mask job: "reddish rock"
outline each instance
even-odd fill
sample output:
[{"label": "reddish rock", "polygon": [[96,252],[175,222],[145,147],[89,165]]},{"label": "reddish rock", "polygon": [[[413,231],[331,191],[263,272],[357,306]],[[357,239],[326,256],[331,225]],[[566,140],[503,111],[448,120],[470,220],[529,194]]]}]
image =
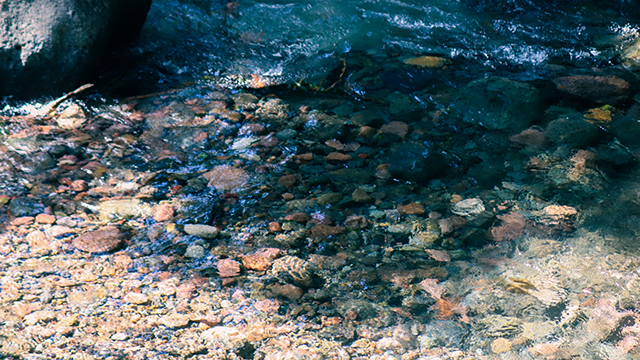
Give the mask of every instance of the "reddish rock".
[{"label": "reddish rock", "polygon": [[289,201],[294,199],[296,197],[293,194],[289,193],[283,193],[282,196],[284,200]]},{"label": "reddish rock", "polygon": [[289,299],[289,300],[294,301],[299,300],[303,294],[303,290],[296,286],[290,284],[282,285],[276,284],[272,284],[267,286],[267,290],[272,291],[273,295]]},{"label": "reddish rock", "polygon": [[32,224],[34,222],[35,218],[30,216],[26,216],[24,217],[20,217],[15,219],[10,222],[10,225],[17,226]]},{"label": "reddish rock", "polygon": [[264,248],[259,250],[252,254],[247,255],[242,259],[242,263],[245,268],[249,270],[261,271],[265,271],[269,269],[274,259],[280,256],[283,252],[279,249],[273,248]]},{"label": "reddish rock", "polygon": [[109,226],[85,234],[77,237],[72,241],[72,245],[76,248],[83,251],[93,253],[100,253],[114,251],[121,247],[124,242],[122,234],[116,227]]},{"label": "reddish rock", "polygon": [[283,175],[278,181],[280,184],[284,186],[288,189],[292,188],[296,183],[297,181],[297,177],[294,175]]},{"label": "reddish rock", "polygon": [[288,221],[292,221],[300,223],[304,223],[308,222],[311,218],[308,214],[302,213],[293,213],[295,214],[290,214],[286,216],[285,216],[284,220]]},{"label": "reddish rock", "polygon": [[38,214],[35,219],[36,223],[43,224],[51,224],[55,223],[56,219],[57,218],[53,215],[45,214]]},{"label": "reddish rock", "polygon": [[257,310],[271,314],[275,313],[278,311],[280,307],[280,303],[275,299],[262,299],[264,300],[257,301],[254,305],[254,306]]},{"label": "reddish rock", "polygon": [[44,232],[37,230],[27,234],[26,239],[28,243],[30,248],[34,251],[39,253],[43,250],[48,250],[48,243],[46,235]]},{"label": "reddish rock", "polygon": [[85,191],[89,189],[89,187],[86,181],[82,180],[75,180],[69,185],[71,190],[77,192],[81,192]]},{"label": "reddish rock", "polygon": [[180,285],[176,288],[176,297],[180,299],[191,299],[195,290],[195,284],[188,282],[189,283],[184,283]]},{"label": "reddish rock", "polygon": [[498,218],[502,221],[499,226],[495,226],[491,229],[491,233],[492,237],[495,241],[512,240],[518,237],[523,235],[526,224],[525,218],[521,215],[515,212],[511,212]]},{"label": "reddish rock", "polygon": [[331,161],[335,161],[342,162],[351,160],[351,156],[347,154],[343,154],[338,152],[332,152],[326,156],[326,160]]},{"label": "reddish rock", "polygon": [[157,206],[154,210],[154,214],[153,216],[154,220],[158,222],[162,222],[167,221],[173,218],[174,214],[174,207],[170,205],[166,204],[164,204]]},{"label": "reddish rock", "polygon": [[313,154],[311,153],[304,153],[306,154],[301,154],[296,156],[297,159],[304,163],[305,163],[309,162],[313,160]]},{"label": "reddish rock", "polygon": [[274,232],[280,232],[282,231],[282,227],[281,227],[280,223],[276,222],[270,222],[268,226],[269,226],[269,231]]},{"label": "reddish rock", "polygon": [[239,262],[232,259],[223,259],[218,261],[217,265],[217,269],[219,274],[221,278],[232,277],[237,276],[241,270]]},{"label": "reddish rock", "polygon": [[518,134],[512,136],[508,139],[518,145],[525,146],[529,146],[536,147],[540,148],[545,146],[547,140],[545,135],[543,131],[536,129],[529,128],[525,130]]},{"label": "reddish rock", "polygon": [[311,230],[312,237],[318,239],[325,239],[332,236],[336,236],[345,233],[346,229],[342,227],[319,224],[314,226]]},{"label": "reddish rock", "polygon": [[418,203],[410,203],[410,204],[398,206],[397,210],[402,214],[409,215],[422,215],[426,213],[426,209],[425,208],[422,204]]}]

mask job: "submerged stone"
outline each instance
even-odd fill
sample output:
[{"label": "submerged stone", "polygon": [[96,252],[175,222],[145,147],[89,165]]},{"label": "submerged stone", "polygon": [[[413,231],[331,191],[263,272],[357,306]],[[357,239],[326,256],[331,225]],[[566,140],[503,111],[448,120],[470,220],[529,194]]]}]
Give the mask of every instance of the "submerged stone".
[{"label": "submerged stone", "polygon": [[616,105],[624,102],[629,99],[631,88],[628,82],[616,76],[575,75],[571,76],[560,77],[553,80],[559,90],[573,96],[589,102],[594,102],[598,104],[603,104]]},{"label": "submerged stone", "polygon": [[124,242],[122,234],[116,227],[109,226],[85,234],[77,237],[72,241],[72,245],[76,248],[83,251],[91,253],[101,253],[114,251],[121,247]]},{"label": "submerged stone", "polygon": [[210,239],[215,239],[218,235],[219,231],[216,227],[207,225],[191,224],[186,224],[184,228],[185,233],[203,238]]},{"label": "submerged stone", "polygon": [[415,143],[400,143],[392,146],[388,160],[389,166],[388,171],[395,177],[414,182],[420,183],[442,174],[445,168],[445,163],[443,158],[430,149],[421,144]]},{"label": "submerged stone", "polygon": [[18,197],[11,200],[9,206],[9,210],[11,214],[17,217],[32,216],[36,216],[44,211],[44,205],[42,205],[38,199],[27,197]]},{"label": "submerged stone", "polygon": [[491,77],[473,81],[461,89],[457,97],[461,114],[465,122],[484,127],[493,130],[502,130],[513,132],[524,130],[538,120],[544,105],[539,92],[534,86],[500,77]]},{"label": "submerged stone", "polygon": [[216,188],[217,190],[224,191],[237,190],[246,186],[249,180],[249,176],[247,172],[241,169],[228,165],[220,165],[202,175],[206,179],[209,181],[207,186]]}]

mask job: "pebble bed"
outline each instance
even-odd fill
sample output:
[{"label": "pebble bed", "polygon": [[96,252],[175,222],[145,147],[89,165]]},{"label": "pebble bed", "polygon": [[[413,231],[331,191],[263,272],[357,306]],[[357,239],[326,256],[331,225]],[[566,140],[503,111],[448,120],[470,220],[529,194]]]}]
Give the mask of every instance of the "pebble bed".
[{"label": "pebble bed", "polygon": [[[614,74],[584,78],[555,73],[558,101],[553,103],[534,85],[494,76],[458,85],[415,88],[411,94],[390,90],[389,73],[424,71],[455,80],[456,65],[449,59],[420,57],[394,60],[395,68],[383,70],[377,59],[361,54],[348,61],[324,88],[288,87],[236,90],[208,85],[111,102],[93,99],[66,101],[55,115],[14,114],[0,117],[6,128],[0,152],[0,174],[3,229],[0,238],[0,357],[12,359],[524,359],[634,359],[640,354],[639,268],[633,210],[637,208],[635,139],[623,135],[636,130],[628,122],[640,108],[632,99],[631,84]],[[601,91],[581,93],[587,85]],[[353,97],[365,88],[366,97]]]}]

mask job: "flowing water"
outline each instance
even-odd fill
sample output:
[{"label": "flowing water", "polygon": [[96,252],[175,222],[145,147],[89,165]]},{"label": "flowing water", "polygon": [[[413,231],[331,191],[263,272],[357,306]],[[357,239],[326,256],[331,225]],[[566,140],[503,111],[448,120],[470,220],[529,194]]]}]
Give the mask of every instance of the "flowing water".
[{"label": "flowing water", "polygon": [[[194,223],[216,225],[226,236],[219,242],[197,242],[210,253],[196,257],[193,237],[162,232],[152,219],[139,220],[151,228],[135,238],[141,253],[171,253],[195,258],[189,266],[206,276],[217,277],[211,269],[222,258],[241,258],[247,247],[279,247],[304,260],[339,259],[344,262],[315,270],[320,283],[293,272],[293,283],[314,295],[303,298],[319,310],[296,317],[300,324],[327,315],[356,321],[352,327],[328,326],[322,337],[336,339],[352,358],[369,358],[372,345],[379,358],[443,359],[456,358],[517,359],[630,359],[640,357],[640,203],[638,79],[632,50],[640,28],[640,13],[631,2],[488,0],[253,1],[155,0],[136,47],[114,55],[94,91],[78,101],[93,118],[81,131],[94,139],[55,131],[35,137],[14,136],[33,124],[26,115],[43,106],[40,102],[13,103],[4,107],[2,190],[14,198],[30,193],[61,215],[84,211],[119,218],[144,217],[106,208],[96,200],[108,190],[94,191],[77,205],[54,190],[51,170],[37,161],[78,162],[83,169],[94,159],[110,169],[104,176],[91,174],[90,187],[131,186],[128,190],[111,190],[111,196],[134,196],[152,203],[171,200],[178,210],[175,226]],[[246,293],[252,292],[252,275],[243,280]],[[269,223],[279,222],[283,229],[271,229]]]}]

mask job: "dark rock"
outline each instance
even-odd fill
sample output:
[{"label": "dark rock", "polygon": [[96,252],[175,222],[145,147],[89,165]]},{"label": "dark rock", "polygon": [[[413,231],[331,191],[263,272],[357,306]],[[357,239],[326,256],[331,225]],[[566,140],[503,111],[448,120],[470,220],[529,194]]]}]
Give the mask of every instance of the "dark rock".
[{"label": "dark rock", "polygon": [[445,163],[441,156],[420,144],[414,143],[402,143],[392,146],[388,162],[390,165],[389,170],[393,176],[401,178],[409,181],[422,182],[431,178],[442,174],[445,168]]},{"label": "dark rock", "polygon": [[369,172],[363,169],[354,168],[356,169],[341,169],[333,171],[329,174],[330,178],[335,182],[341,183],[366,184],[370,183],[374,176]]},{"label": "dark rock", "polygon": [[511,132],[517,132],[525,129],[534,123],[542,112],[543,102],[539,92],[534,86],[500,77],[491,77],[476,80],[463,87],[458,95],[461,110],[464,121],[472,124],[479,125],[492,130],[505,130]]},{"label": "dark rock", "polygon": [[342,139],[346,133],[344,120],[335,116],[331,116],[319,111],[314,110],[306,114],[301,115],[294,120],[297,124],[301,124],[305,128],[305,133],[312,137],[314,140],[322,143],[331,139]]},{"label": "dark rock", "polygon": [[572,96],[591,102],[602,104],[616,105],[624,102],[629,99],[630,91],[630,86],[628,82],[616,76],[602,76],[580,75],[570,76],[560,77],[553,80],[559,90],[564,92]]},{"label": "dark rock", "polygon": [[9,210],[11,214],[17,217],[31,216],[35,216],[39,214],[44,212],[44,205],[40,203],[38,199],[26,197],[17,197],[19,198],[12,199],[9,205]]},{"label": "dark rock", "polygon": [[600,141],[605,134],[599,127],[585,120],[581,114],[577,113],[570,113],[549,123],[545,130],[546,137],[551,141],[558,144],[568,144],[575,148],[580,148],[588,145],[592,145]]},{"label": "dark rock", "polygon": [[621,143],[627,146],[636,148],[636,147],[640,146],[640,122],[638,121],[640,118],[640,105],[633,105],[625,115],[620,116],[616,116],[613,120],[610,128]]},{"label": "dark rock", "polygon": [[150,6],[152,0],[93,0],[83,1],[63,0],[33,1],[3,1],[0,16],[0,76],[3,80],[0,84],[0,94],[26,97],[49,93],[58,93],[72,90],[88,80],[95,71],[102,58],[112,49],[134,39],[140,30]]}]

